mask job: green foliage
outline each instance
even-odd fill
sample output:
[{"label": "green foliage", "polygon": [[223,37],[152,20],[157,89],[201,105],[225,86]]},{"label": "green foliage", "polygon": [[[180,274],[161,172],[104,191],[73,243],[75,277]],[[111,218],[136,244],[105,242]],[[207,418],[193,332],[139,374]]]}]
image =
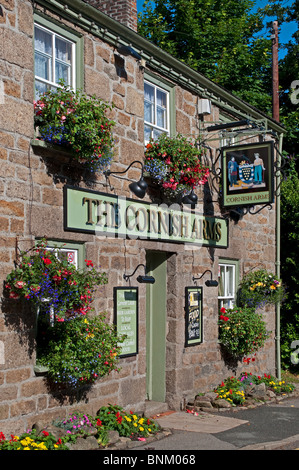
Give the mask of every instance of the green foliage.
[{"label": "green foliage", "polygon": [[273,274],[261,268],[260,270],[252,271],[246,274],[243,278],[240,284],[240,291],[239,293],[240,303],[245,306],[257,308],[261,308],[267,304],[275,304],[281,301],[285,294],[285,290],[280,279],[279,279]]},{"label": "green foliage", "polygon": [[295,166],[297,160],[289,158],[286,177],[282,182],[281,189],[281,260],[282,258],[281,270],[287,289],[289,295],[286,301],[282,304],[281,313],[281,344],[282,364],[285,369],[296,367],[291,362],[291,355],[292,351],[291,346],[292,341],[299,340],[299,274],[298,255],[299,233],[299,178]]},{"label": "green foliage", "polygon": [[256,312],[255,309],[246,307],[241,308],[235,307],[232,309],[221,308],[218,322],[219,328],[219,341],[231,355],[238,358],[240,357],[249,355],[254,353],[264,346],[266,340],[270,333],[266,328],[266,324],[261,314]]},{"label": "green foliage", "polygon": [[112,129],[115,123],[107,118],[107,112],[112,108],[108,104],[93,96],[89,98],[80,90],[74,91],[70,90],[62,81],[56,90],[50,90],[43,94],[37,102],[34,102],[34,110],[35,126],[38,126],[41,139],[51,143],[68,147],[72,150],[72,154],[74,158],[92,171],[105,171],[110,164],[112,157],[112,148],[114,144],[112,133]]},{"label": "green foliage", "polygon": [[202,149],[197,148],[191,140],[179,134],[175,137],[170,137],[162,133],[157,140],[150,140],[146,147],[145,156],[145,169],[151,177],[158,181],[164,190],[177,193],[192,189],[197,186],[205,183],[209,174],[209,169],[201,163],[201,158],[203,154]]},{"label": "green foliage", "polygon": [[139,33],[164,50],[235,94],[261,109],[268,112],[271,107],[271,40],[258,36],[263,27],[264,14],[261,10],[252,14],[252,8],[256,2],[249,0],[229,0],[223,3],[216,0],[146,0],[144,12],[139,15]]},{"label": "green foliage", "polygon": [[86,260],[86,269],[81,271],[67,261],[56,256],[54,251],[50,250],[47,246],[47,241],[43,240],[26,252],[21,252],[16,262],[16,267],[12,272],[7,275],[5,287],[10,299],[17,299],[21,298],[32,303],[36,308],[42,305],[44,313],[49,313],[52,307],[54,309],[56,320],[59,321],[78,315],[86,314],[90,309],[90,305],[92,301],[92,294],[95,286],[107,283],[107,277],[105,273],[97,272],[94,268],[91,260]]},{"label": "green foliage", "polygon": [[48,378],[53,382],[57,384],[66,384],[74,388],[95,382],[97,378],[105,376],[114,370],[118,370],[117,365],[118,359],[120,352],[120,345],[123,341],[124,337],[117,334],[114,326],[105,322],[104,313],[93,317],[81,316],[69,321],[55,323],[54,327],[49,327],[45,334],[46,339],[38,355],[38,364],[48,368]]}]

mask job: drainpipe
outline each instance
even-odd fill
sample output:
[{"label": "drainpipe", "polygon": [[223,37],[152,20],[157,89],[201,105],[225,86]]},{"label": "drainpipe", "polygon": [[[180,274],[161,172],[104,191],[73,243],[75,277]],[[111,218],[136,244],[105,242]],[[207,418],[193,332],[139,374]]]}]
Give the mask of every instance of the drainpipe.
[{"label": "drainpipe", "polygon": [[[281,234],[280,229],[281,223],[280,219],[281,215],[281,186],[280,188],[281,180],[281,170],[280,170],[282,162],[281,160],[282,148],[283,134],[279,134],[279,152],[277,152],[277,156],[276,187],[276,264],[276,276],[280,279],[280,268],[281,264],[280,257],[280,236]],[[276,334],[275,338],[276,344],[276,372],[278,380],[281,380],[281,362],[280,339],[280,301],[276,305]]]}]

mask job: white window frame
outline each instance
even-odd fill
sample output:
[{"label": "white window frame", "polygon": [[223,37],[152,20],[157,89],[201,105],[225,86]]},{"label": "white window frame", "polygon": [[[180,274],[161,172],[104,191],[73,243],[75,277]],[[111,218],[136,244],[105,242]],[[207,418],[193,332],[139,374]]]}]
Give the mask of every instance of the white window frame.
[{"label": "white window frame", "polygon": [[[237,291],[237,282],[238,276],[237,270],[238,262],[229,262],[219,261],[218,274],[219,288],[220,290],[221,276],[221,268],[224,269],[224,278],[222,278],[224,280],[223,291],[223,295],[218,294],[219,306],[220,308],[224,307],[225,308],[232,308],[236,305]],[[232,292],[228,292],[231,285],[232,287]],[[232,279],[229,278],[232,274]]]},{"label": "white window frame", "polygon": [[[51,29],[42,25],[35,21],[34,26],[46,32],[52,36],[52,54],[51,58],[52,66],[52,80],[48,80],[35,74],[35,82],[37,81],[46,85],[47,89],[55,89],[60,86],[56,78],[56,64],[57,60],[55,56],[55,45],[56,39],[60,39],[67,43],[71,44],[71,53],[70,78],[70,83],[67,83],[71,88],[76,89],[76,43],[73,41]],[[34,44],[34,52],[40,53],[40,51],[37,51]]]},{"label": "white window frame", "polygon": [[[170,92],[164,88],[156,84],[149,80],[144,80],[144,85],[146,84],[150,86],[154,89],[154,122],[147,122],[144,115],[144,125],[151,129],[151,137],[153,137],[154,129],[160,133],[165,133],[166,135],[170,135]],[[157,125],[157,91],[159,90],[166,94],[166,127],[164,128]],[[144,138],[144,144],[146,145],[149,141]],[[144,101],[146,101],[145,98],[144,96]]]}]

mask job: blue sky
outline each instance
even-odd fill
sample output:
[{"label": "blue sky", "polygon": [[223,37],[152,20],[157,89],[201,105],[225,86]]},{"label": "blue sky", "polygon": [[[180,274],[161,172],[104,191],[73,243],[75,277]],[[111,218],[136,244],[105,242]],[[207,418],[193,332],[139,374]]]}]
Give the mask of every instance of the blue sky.
[{"label": "blue sky", "polygon": [[[279,41],[281,44],[284,43],[288,42],[291,38],[292,34],[296,31],[297,28],[295,23],[290,23],[282,26],[279,37]],[[256,0],[256,7],[262,7],[266,5],[267,5],[268,1],[266,0]],[[141,12],[144,1],[145,0],[137,0],[137,8],[138,12]],[[282,5],[290,5],[292,4],[294,0],[284,0]],[[264,33],[266,37],[269,37],[269,32],[265,27]],[[284,55],[283,51],[280,51],[280,58]],[[275,18],[272,19],[275,20]]]}]

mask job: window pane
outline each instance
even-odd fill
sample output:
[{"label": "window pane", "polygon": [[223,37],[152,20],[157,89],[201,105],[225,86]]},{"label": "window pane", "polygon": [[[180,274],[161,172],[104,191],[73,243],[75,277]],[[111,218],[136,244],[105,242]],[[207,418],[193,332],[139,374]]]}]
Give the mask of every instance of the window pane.
[{"label": "window pane", "polygon": [[69,64],[71,63],[72,57],[72,48],[70,43],[61,39],[57,37],[56,36],[55,47],[55,54],[56,58]]},{"label": "window pane", "polygon": [[51,56],[52,56],[52,34],[46,31],[35,26],[35,50],[42,52]]},{"label": "window pane", "polygon": [[145,101],[144,104],[144,118],[146,122],[154,123],[153,122],[153,105],[149,102]]},{"label": "window pane", "polygon": [[167,96],[166,93],[158,89],[157,90],[157,106],[159,106],[165,109],[166,109],[167,100]]},{"label": "window pane", "polygon": [[37,99],[38,100],[40,96],[44,93],[49,89],[48,85],[37,80],[35,82],[35,99]]},{"label": "window pane", "polygon": [[157,107],[157,126],[164,128],[166,128],[166,110],[159,107]]},{"label": "window pane", "polygon": [[151,128],[148,126],[144,126],[144,141],[146,145],[150,140],[151,136]]},{"label": "window pane", "polygon": [[163,131],[159,131],[161,130],[154,129],[153,132],[153,139],[156,140],[159,136],[160,135],[166,132]]},{"label": "window pane", "polygon": [[234,297],[234,279],[233,270],[233,266],[228,266],[227,269],[227,290],[226,295],[229,297]]},{"label": "window pane", "polygon": [[150,84],[145,83],[144,88],[144,96],[145,100],[149,101],[153,103],[154,103],[154,87],[149,85]]},{"label": "window pane", "polygon": [[224,291],[225,279],[225,270],[224,266],[220,266],[219,286],[219,296],[224,296],[225,290]]},{"label": "window pane", "polygon": [[65,81],[67,83],[65,84],[70,84],[70,67],[67,65],[60,63],[56,61],[55,68],[55,80],[57,84],[61,79]]},{"label": "window pane", "polygon": [[52,79],[52,74],[51,72],[52,68],[51,64],[52,64],[51,58],[47,57],[37,52],[35,54],[35,75],[49,81]]}]

